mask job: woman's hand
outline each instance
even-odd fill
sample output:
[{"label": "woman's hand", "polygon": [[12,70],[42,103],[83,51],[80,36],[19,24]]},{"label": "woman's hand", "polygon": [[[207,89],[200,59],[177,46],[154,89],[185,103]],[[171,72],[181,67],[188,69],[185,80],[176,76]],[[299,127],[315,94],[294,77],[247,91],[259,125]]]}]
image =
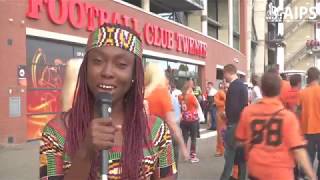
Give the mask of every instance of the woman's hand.
[{"label": "woman's hand", "polygon": [[90,169],[92,161],[95,158],[98,151],[103,150],[110,149],[114,145],[115,137],[115,133],[121,129],[122,127],[114,126],[111,119],[97,118],[91,121],[86,133],[85,139],[80,145],[78,150],[72,157],[72,165],[70,169],[65,175],[64,178],[66,180],[72,180],[76,179],[79,180],[83,179],[87,179],[90,173]]},{"label": "woman's hand", "polygon": [[190,160],[190,153],[188,151],[186,146],[184,145],[183,144],[181,150],[184,160],[186,161]]},{"label": "woman's hand", "polygon": [[121,130],[121,126],[114,126],[111,119],[99,118],[97,118],[92,120],[89,126],[84,143],[86,147],[90,154],[101,150],[106,150],[111,148],[114,146],[115,134],[116,132]]}]

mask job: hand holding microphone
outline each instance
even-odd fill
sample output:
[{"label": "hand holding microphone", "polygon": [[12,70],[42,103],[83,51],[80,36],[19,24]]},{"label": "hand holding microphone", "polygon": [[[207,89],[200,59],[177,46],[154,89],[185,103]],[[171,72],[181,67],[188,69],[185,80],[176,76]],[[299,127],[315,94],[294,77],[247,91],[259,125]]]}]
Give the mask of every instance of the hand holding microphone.
[{"label": "hand holding microphone", "polygon": [[101,175],[102,180],[107,180],[108,164],[108,150],[112,148],[114,145],[115,136],[116,132],[120,131],[121,130],[121,126],[114,126],[112,122],[111,118],[96,118],[91,121],[90,126],[88,129],[87,135],[85,141],[86,146],[88,149],[89,153],[92,158],[97,157],[92,154],[98,153],[102,153],[102,170],[102,177]]},{"label": "hand holding microphone", "polygon": [[96,101],[97,109],[99,109],[101,118],[96,118],[92,120],[88,129],[87,136],[85,141],[87,145],[92,153],[99,151],[101,151],[102,155],[102,170],[101,175],[102,180],[107,180],[108,164],[108,150],[114,146],[115,134],[117,131],[121,130],[121,126],[114,126],[111,117],[112,97],[110,93],[104,93],[98,93],[96,96]]},{"label": "hand holding microphone", "polygon": [[102,150],[107,150],[114,146],[115,133],[121,129],[121,127],[113,126],[111,118],[95,118],[97,119],[93,119],[90,125],[86,141],[87,141],[88,146],[91,146],[92,150],[96,152]]}]

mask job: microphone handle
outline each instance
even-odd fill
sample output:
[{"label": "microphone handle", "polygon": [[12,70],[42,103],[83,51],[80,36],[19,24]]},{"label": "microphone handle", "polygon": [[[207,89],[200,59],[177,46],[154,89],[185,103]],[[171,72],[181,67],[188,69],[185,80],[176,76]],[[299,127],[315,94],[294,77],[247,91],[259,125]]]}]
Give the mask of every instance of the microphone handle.
[{"label": "microphone handle", "polygon": [[[104,180],[108,180],[108,164],[109,166],[108,161],[108,150],[102,150],[102,172],[101,179]],[[102,116],[103,118],[107,118],[110,117],[111,112],[111,108],[108,104],[104,103],[103,105],[102,103],[101,110]]]}]

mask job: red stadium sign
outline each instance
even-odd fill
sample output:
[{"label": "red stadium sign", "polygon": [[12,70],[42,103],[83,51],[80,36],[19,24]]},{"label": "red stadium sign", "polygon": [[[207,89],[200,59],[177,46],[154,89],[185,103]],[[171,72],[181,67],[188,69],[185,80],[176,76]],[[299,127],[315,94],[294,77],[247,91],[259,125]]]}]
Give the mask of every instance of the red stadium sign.
[{"label": "red stadium sign", "polygon": [[207,55],[207,44],[204,42],[182,34],[148,23],[145,24],[143,28],[143,38],[138,28],[138,19],[114,12],[109,12],[104,9],[92,4],[83,2],[76,0],[29,0],[29,7],[26,16],[31,19],[40,20],[40,9],[46,9],[48,17],[53,24],[62,25],[68,22],[74,29],[81,29],[86,28],[87,31],[93,31],[96,27],[106,23],[121,24],[131,28],[138,33],[147,45],[169,50],[176,49],[177,52],[181,52],[190,55],[205,58]]}]

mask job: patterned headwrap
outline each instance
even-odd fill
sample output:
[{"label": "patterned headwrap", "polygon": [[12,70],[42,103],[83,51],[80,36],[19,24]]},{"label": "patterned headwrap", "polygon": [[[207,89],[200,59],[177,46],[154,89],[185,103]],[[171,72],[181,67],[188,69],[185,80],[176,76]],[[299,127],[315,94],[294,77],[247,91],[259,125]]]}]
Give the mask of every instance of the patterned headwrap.
[{"label": "patterned headwrap", "polygon": [[120,25],[108,24],[104,24],[98,28],[93,32],[90,34],[87,45],[86,52],[86,53],[90,51],[91,49],[99,47],[109,46],[118,47],[128,51],[141,58],[142,56],[142,44],[141,40],[138,35],[131,30],[130,29]]}]

